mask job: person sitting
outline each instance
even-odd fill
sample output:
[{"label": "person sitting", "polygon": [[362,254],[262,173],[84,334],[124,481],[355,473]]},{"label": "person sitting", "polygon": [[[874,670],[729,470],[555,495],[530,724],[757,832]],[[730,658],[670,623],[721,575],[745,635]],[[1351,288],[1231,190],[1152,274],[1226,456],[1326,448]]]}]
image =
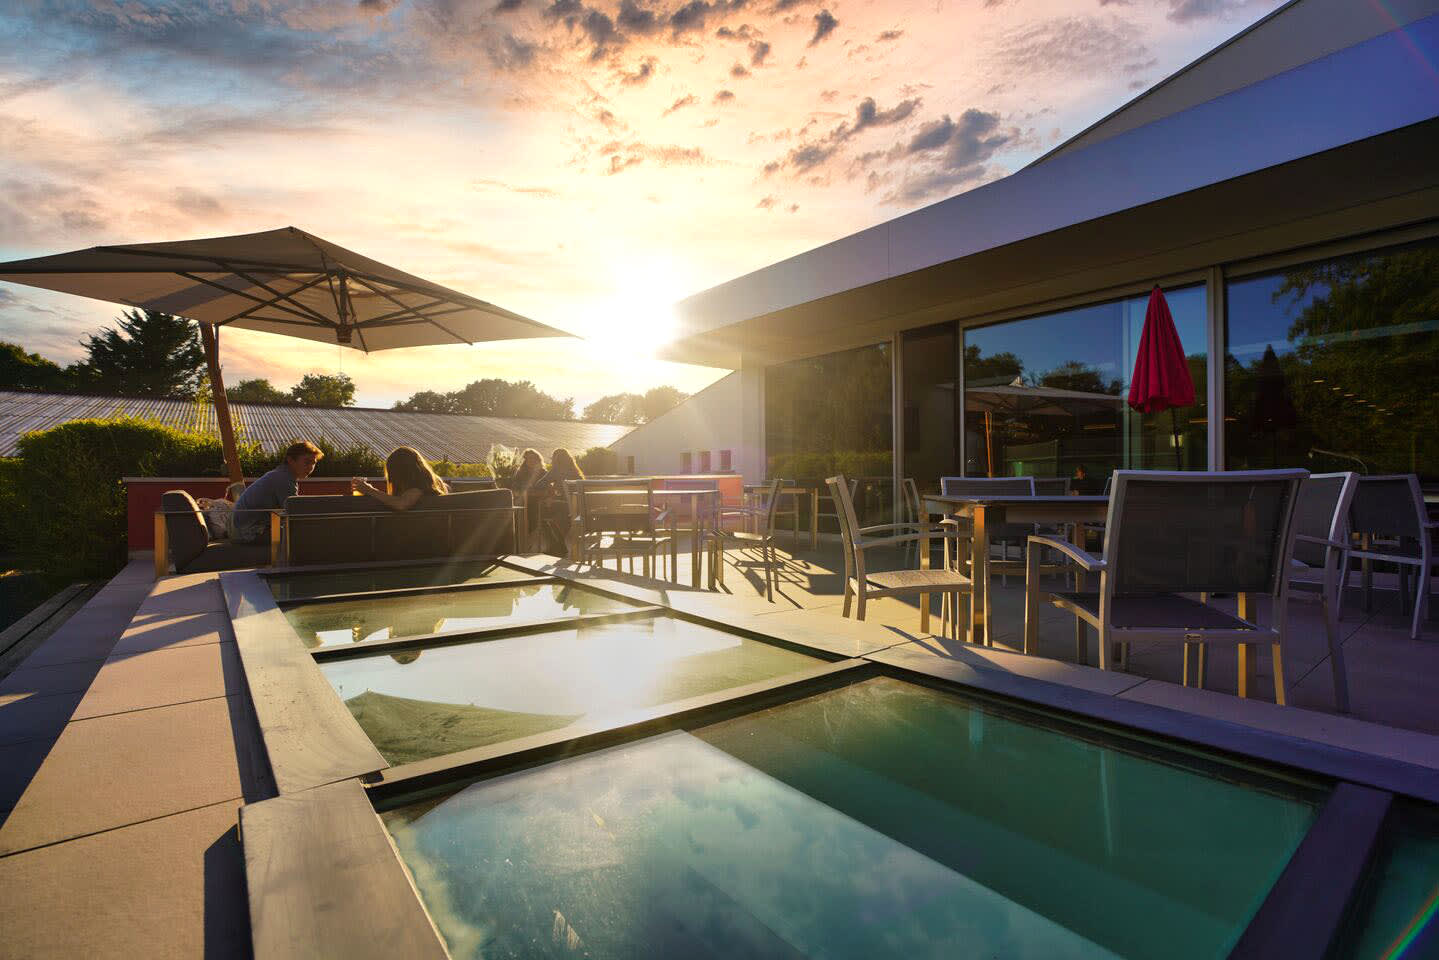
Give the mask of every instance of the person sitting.
[{"label": "person sitting", "polygon": [[233,510],[231,540],[240,543],[261,543],[269,539],[269,513],[282,509],[287,499],[298,492],[298,482],[312,475],[323,453],[317,446],[307,441],[296,441],[286,449],[282,462],[246,488],[240,495]]},{"label": "person sitting", "polygon": [[353,477],[351,483],[352,491],[363,493],[392,510],[402,512],[412,508],[427,496],[448,494],[449,488],[418,452],[411,447],[403,446],[395,449],[387,458],[384,467],[387,490],[380,490],[363,478]]},{"label": "person sitting", "polygon": [[538,451],[532,448],[526,448],[521,455],[521,463],[514,474],[504,485],[510,488],[516,495],[517,499],[537,485],[547,471],[542,457]]},{"label": "person sitting", "polygon": [[545,522],[546,551],[552,555],[563,556],[568,552],[567,543],[571,521],[570,510],[565,488],[565,481],[582,480],[585,476],[568,449],[558,448],[553,452],[550,469],[537,481],[532,489],[532,496],[545,496],[540,512]]}]

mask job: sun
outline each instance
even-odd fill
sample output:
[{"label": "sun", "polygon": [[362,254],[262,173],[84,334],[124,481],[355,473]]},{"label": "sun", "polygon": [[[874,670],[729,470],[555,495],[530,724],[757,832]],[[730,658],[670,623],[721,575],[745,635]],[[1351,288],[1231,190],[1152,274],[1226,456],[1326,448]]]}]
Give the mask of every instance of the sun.
[{"label": "sun", "polygon": [[608,358],[623,358],[631,361],[654,358],[658,350],[677,335],[675,305],[687,292],[681,284],[685,272],[676,261],[661,256],[625,261],[611,271],[612,283],[610,293],[593,303],[593,312],[583,319],[583,336],[598,353]]}]

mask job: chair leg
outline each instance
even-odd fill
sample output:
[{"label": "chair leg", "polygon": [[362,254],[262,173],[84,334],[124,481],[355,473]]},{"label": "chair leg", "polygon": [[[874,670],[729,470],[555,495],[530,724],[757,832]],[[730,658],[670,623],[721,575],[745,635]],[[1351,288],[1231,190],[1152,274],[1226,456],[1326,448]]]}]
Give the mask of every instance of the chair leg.
[{"label": "chair leg", "polygon": [[1416,568],[1414,580],[1415,582],[1414,607],[1411,625],[1411,639],[1418,639],[1420,626],[1427,604],[1429,589],[1429,575],[1430,559],[1426,552],[1423,558],[1423,568]]},{"label": "chair leg", "polygon": [[763,555],[765,567],[766,585],[766,595],[769,602],[773,603],[773,586],[774,582],[773,555],[772,547],[767,543],[763,547]]},{"label": "chair leg", "polygon": [[1248,698],[1254,672],[1253,643],[1238,643],[1237,648],[1237,695],[1241,698]]},{"label": "chair leg", "polygon": [[1275,703],[1282,706],[1286,704],[1286,687],[1283,670],[1282,649],[1280,642],[1273,642],[1271,646],[1271,650],[1274,678]]},{"label": "chair leg", "polygon": [[867,597],[865,592],[861,590],[857,595],[856,619],[861,622],[865,620],[866,614]]},{"label": "chair leg", "polygon": [[[1109,630],[1102,626],[1097,629],[1098,639],[1098,649],[1099,669],[1107,671],[1111,669],[1111,657],[1112,653]],[[1083,627],[1083,620],[1078,620],[1079,627]]]}]

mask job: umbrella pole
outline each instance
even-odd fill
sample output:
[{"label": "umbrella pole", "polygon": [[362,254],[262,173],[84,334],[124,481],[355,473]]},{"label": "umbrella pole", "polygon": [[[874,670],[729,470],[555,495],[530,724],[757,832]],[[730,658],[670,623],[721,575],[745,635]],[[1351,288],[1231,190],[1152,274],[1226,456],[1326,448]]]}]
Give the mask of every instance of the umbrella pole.
[{"label": "umbrella pole", "polygon": [[199,323],[202,343],[207,362],[213,402],[222,442],[222,447],[229,477],[232,483],[243,481],[229,407],[221,372],[218,350],[218,330],[213,324]]},{"label": "umbrella pole", "polygon": [[1177,469],[1182,471],[1184,468],[1181,456],[1180,438],[1177,421],[1177,408],[1172,407],[1171,410],[1176,463]]}]

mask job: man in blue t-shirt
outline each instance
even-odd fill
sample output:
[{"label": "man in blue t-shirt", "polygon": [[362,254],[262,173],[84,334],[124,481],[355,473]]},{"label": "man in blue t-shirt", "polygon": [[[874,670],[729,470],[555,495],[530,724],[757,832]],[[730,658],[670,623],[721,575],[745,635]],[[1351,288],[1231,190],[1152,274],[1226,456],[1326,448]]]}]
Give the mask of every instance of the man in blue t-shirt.
[{"label": "man in blue t-shirt", "polygon": [[287,448],[282,463],[265,474],[245,489],[236,502],[233,514],[232,540],[241,543],[264,543],[269,537],[269,512],[282,508],[289,497],[297,493],[299,481],[311,475],[323,454],[317,446],[306,441],[296,441]]}]

